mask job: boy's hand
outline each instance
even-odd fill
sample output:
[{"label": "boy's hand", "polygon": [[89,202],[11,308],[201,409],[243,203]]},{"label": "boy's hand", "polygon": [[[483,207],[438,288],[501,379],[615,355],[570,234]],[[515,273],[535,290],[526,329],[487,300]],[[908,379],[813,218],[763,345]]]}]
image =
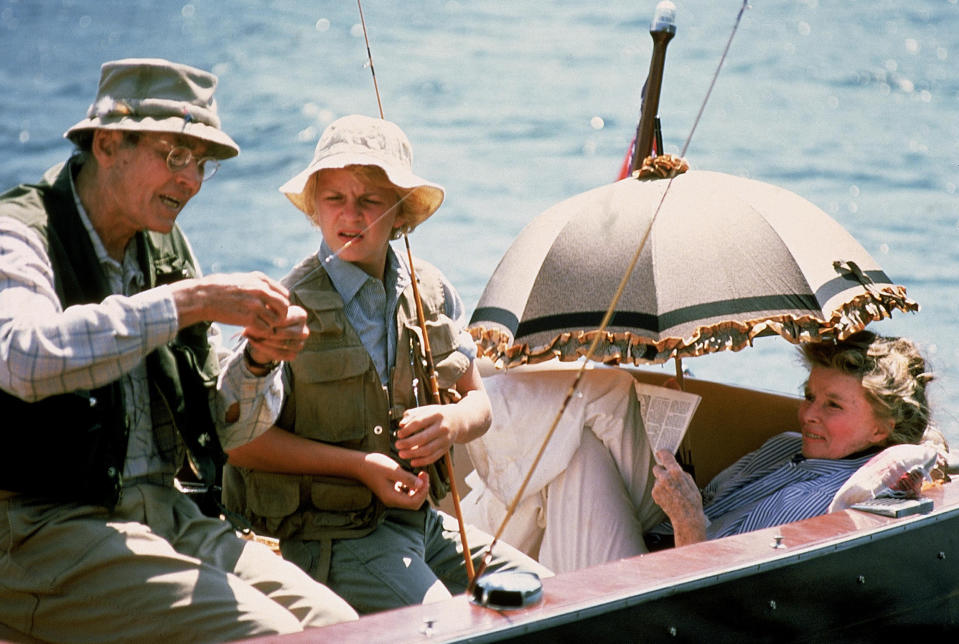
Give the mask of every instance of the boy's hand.
[{"label": "boy's hand", "polygon": [[398,424],[396,446],[400,457],[409,461],[412,467],[424,467],[434,463],[447,454],[455,441],[458,419],[455,413],[455,405],[427,405],[406,410]]},{"label": "boy's hand", "polygon": [[427,500],[429,488],[428,474],[424,472],[415,475],[404,469],[390,457],[384,454],[373,452],[365,455],[365,461],[362,473],[362,481],[387,507],[416,510]]}]

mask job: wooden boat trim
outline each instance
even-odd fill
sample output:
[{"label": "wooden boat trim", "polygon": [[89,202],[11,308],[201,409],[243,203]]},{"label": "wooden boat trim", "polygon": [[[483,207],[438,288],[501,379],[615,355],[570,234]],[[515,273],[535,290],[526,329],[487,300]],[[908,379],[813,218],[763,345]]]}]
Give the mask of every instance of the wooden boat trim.
[{"label": "wooden boat trim", "polygon": [[[854,550],[865,544],[928,528],[932,524],[959,520],[959,483],[951,483],[930,489],[925,495],[936,503],[931,514],[892,518],[849,510],[678,549],[666,550],[543,579],[544,599],[534,606],[512,611],[498,611],[474,605],[463,594],[435,604],[408,607],[364,617],[359,622],[339,624],[301,634],[257,640],[293,644],[322,638],[340,642],[486,642],[532,634],[546,627],[562,625],[676,595],[773,570],[782,569],[832,553]],[[865,572],[850,570],[851,583],[866,584]],[[946,550],[929,553],[933,559],[946,560]],[[943,589],[948,596],[959,594],[959,589]],[[773,548],[780,535],[783,548]],[[682,624],[682,615],[676,615],[677,624]]]}]

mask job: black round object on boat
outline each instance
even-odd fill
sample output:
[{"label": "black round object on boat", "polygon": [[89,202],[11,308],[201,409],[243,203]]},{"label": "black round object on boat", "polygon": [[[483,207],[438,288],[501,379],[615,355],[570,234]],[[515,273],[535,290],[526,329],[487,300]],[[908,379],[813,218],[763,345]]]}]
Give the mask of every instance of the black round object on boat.
[{"label": "black round object on boat", "polygon": [[542,599],[542,584],[538,575],[531,572],[509,571],[489,573],[481,577],[475,582],[472,592],[471,600],[474,604],[499,610],[522,608],[536,603]]}]

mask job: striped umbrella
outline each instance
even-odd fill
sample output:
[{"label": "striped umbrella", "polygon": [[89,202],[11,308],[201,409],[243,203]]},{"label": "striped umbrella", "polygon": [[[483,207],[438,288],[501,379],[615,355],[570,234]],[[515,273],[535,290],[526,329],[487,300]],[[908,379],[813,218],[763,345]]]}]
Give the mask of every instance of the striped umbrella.
[{"label": "striped umbrella", "polygon": [[878,264],[845,229],[813,204],[793,193],[769,184],[716,172],[689,171],[670,181],[629,178],[585,192],[553,206],[528,224],[505,254],[488,282],[469,324],[481,353],[504,367],[553,359],[574,360],[585,354],[661,200],[661,209],[593,359],[607,363],[649,364],[725,350],[740,350],[760,335],[777,334],[794,343],[845,338],[873,321],[889,317],[893,310],[916,311],[919,305],[907,298],[904,287],[893,284]]}]

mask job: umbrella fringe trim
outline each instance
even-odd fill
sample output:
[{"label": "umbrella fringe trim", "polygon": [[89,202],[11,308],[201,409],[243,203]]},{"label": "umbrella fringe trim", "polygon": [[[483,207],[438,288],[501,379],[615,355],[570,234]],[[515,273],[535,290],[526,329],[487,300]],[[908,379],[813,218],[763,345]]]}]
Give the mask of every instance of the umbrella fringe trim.
[{"label": "umbrella fringe trim", "polygon": [[[697,328],[691,336],[685,338],[673,337],[654,342],[649,338],[630,332],[603,332],[605,337],[598,343],[592,359],[607,364],[660,364],[677,357],[687,358],[723,351],[737,351],[752,345],[754,338],[762,334],[774,333],[795,344],[809,342],[841,340],[861,330],[871,322],[889,318],[896,309],[906,312],[919,312],[919,304],[906,297],[904,286],[895,286],[861,294],[842,305],[828,321],[811,315],[797,316],[787,314],[742,322],[727,321]],[[574,361],[586,356],[599,330],[560,333],[545,345],[532,348],[527,344],[514,344],[511,334],[500,329],[473,326],[469,330],[477,346],[478,355],[490,358],[498,368],[510,368],[525,364],[536,364],[557,358],[561,361]]]}]

